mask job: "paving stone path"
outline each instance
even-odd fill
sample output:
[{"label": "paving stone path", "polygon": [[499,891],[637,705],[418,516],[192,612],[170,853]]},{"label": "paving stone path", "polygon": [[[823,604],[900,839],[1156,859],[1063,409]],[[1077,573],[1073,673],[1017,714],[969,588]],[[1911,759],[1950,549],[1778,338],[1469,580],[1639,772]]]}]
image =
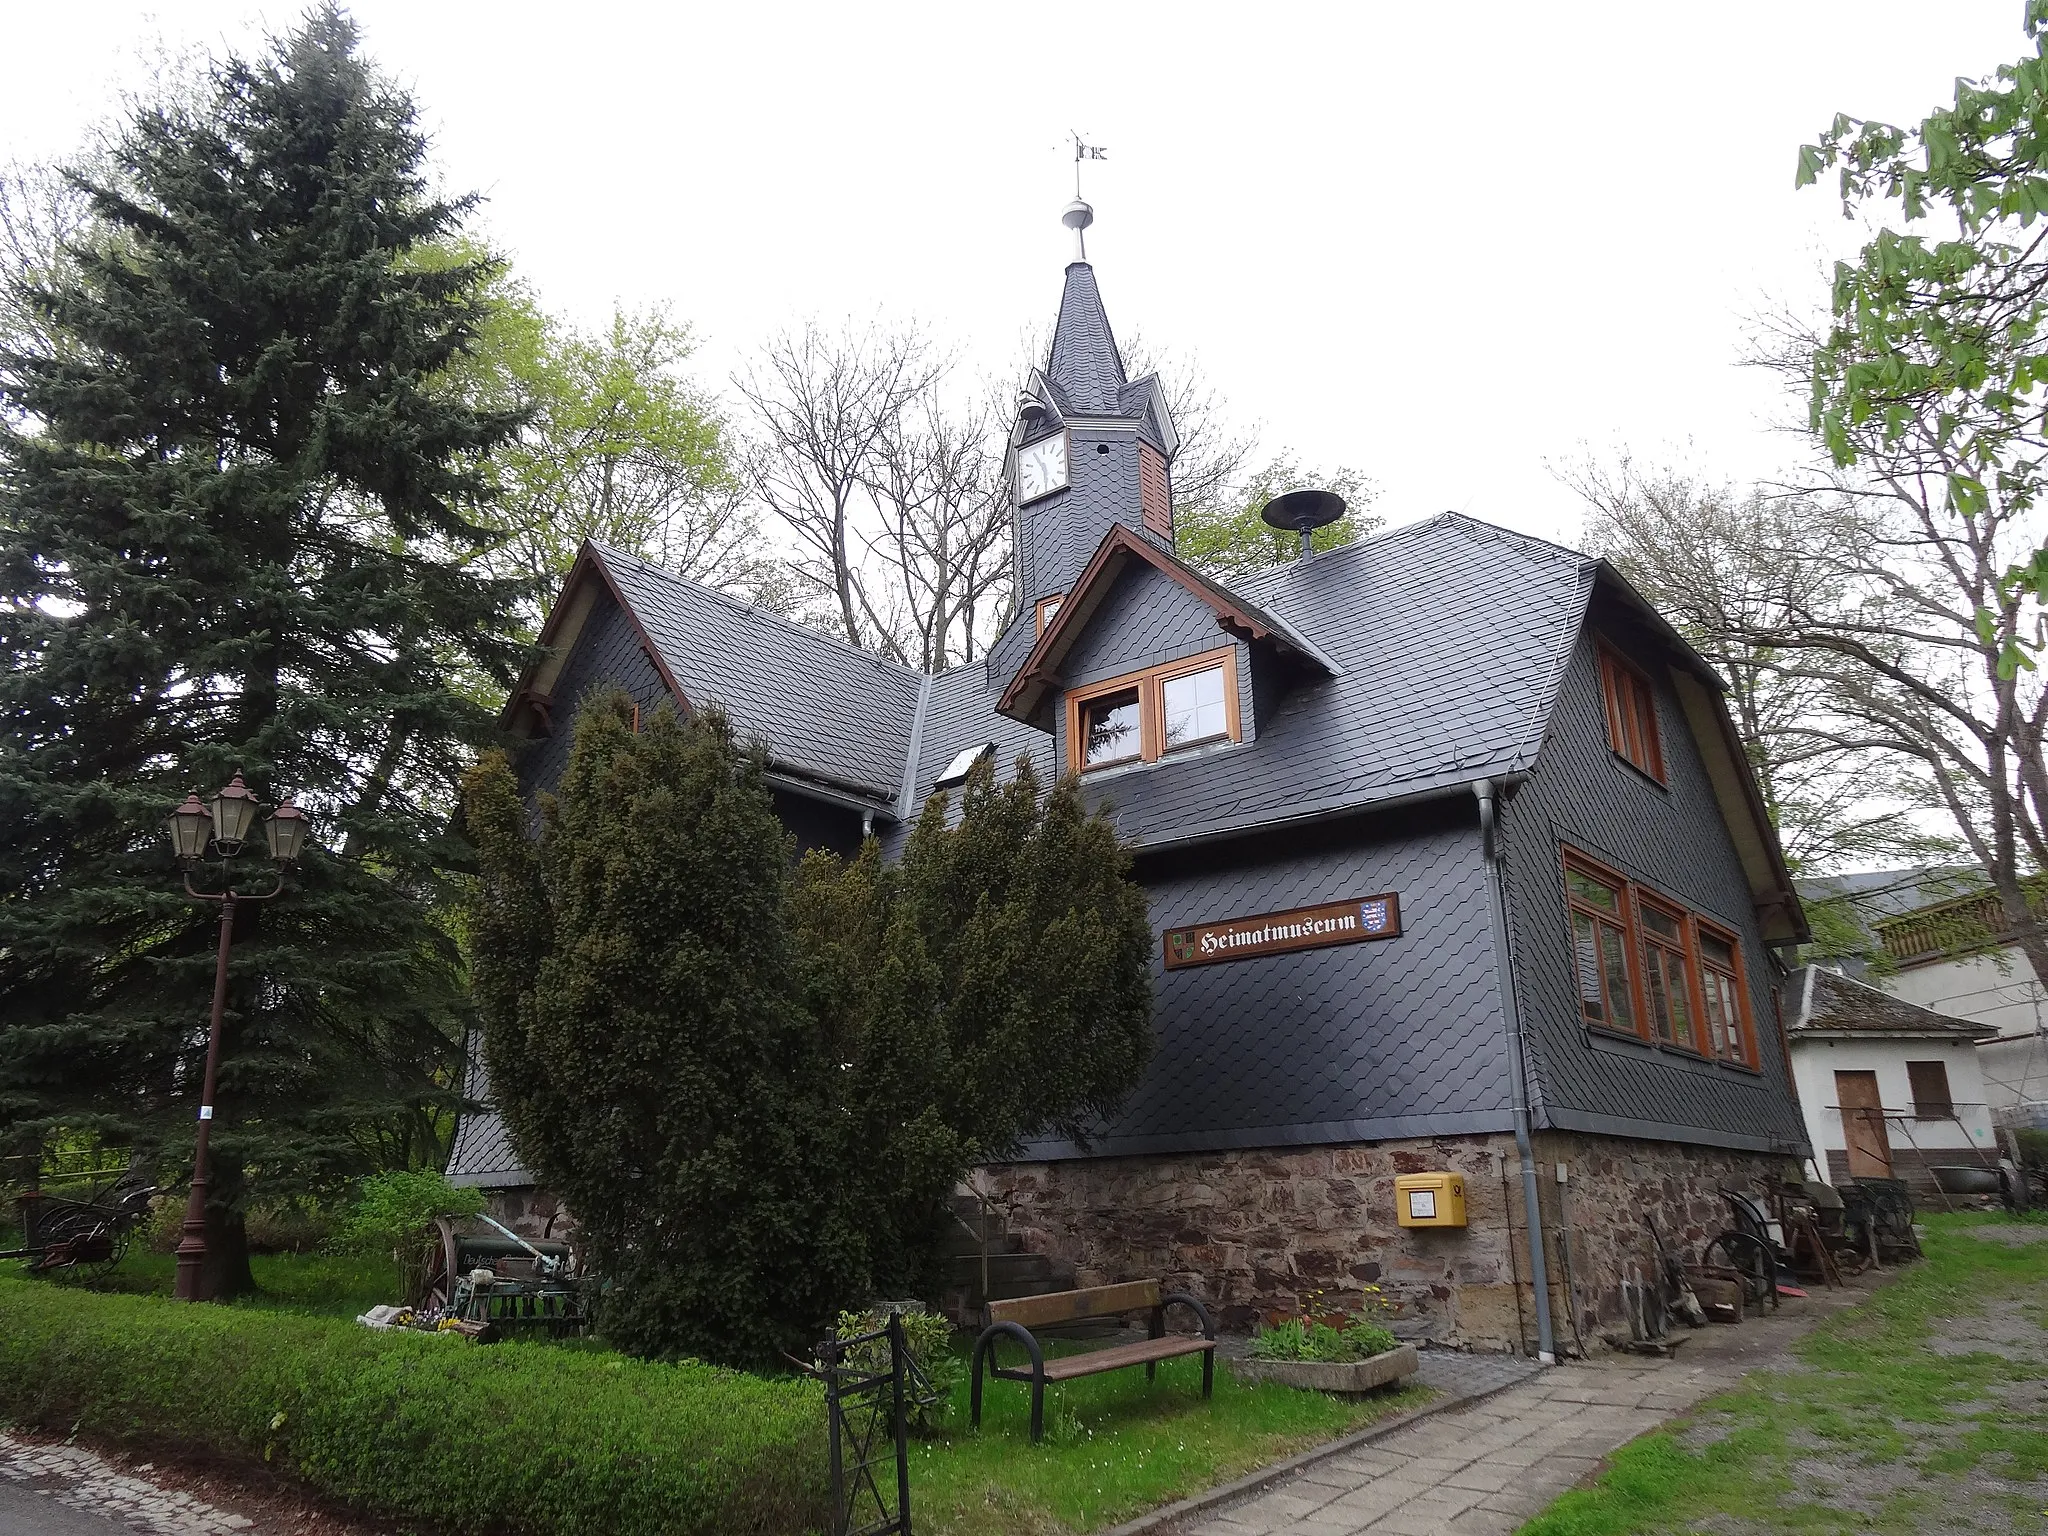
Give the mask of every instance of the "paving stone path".
[{"label": "paving stone path", "polygon": [[[1780,1315],[1693,1334],[1672,1360],[1611,1354],[1545,1369],[1476,1401],[1419,1419],[1373,1441],[1317,1462],[1232,1504],[1184,1517],[1157,1536],[1491,1536],[1506,1536],[1560,1495],[1587,1477],[1609,1453],[1740,1379],[1747,1371],[1769,1364],[1827,1315],[1868,1295],[1861,1286],[1786,1305]],[[1482,1357],[1467,1357],[1470,1380],[1430,1381],[1455,1394],[1488,1390]],[[1424,1355],[1425,1365],[1447,1370],[1455,1357]]]},{"label": "paving stone path", "polygon": [[116,1525],[153,1536],[230,1536],[253,1529],[254,1521],[208,1504],[183,1491],[159,1486],[134,1473],[149,1471],[148,1464],[126,1471],[93,1452],[79,1446],[25,1441],[0,1430],[0,1536],[119,1536]]}]

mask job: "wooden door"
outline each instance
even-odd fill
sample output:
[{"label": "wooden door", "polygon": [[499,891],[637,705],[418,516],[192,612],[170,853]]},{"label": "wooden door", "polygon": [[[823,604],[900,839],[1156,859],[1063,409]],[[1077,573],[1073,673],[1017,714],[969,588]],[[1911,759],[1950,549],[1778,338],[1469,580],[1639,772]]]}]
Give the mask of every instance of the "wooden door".
[{"label": "wooden door", "polygon": [[1837,1100],[1844,1126],[1849,1178],[1876,1177],[1889,1178],[1893,1176],[1890,1151],[1876,1075],[1873,1071],[1837,1071],[1834,1075],[1837,1091]]}]

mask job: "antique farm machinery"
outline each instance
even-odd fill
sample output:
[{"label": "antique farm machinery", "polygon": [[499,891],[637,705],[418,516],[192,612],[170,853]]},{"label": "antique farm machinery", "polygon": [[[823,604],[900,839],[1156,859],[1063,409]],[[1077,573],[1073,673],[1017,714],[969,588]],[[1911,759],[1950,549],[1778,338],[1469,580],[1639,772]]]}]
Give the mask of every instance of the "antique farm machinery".
[{"label": "antique farm machinery", "polygon": [[117,1185],[102,1196],[80,1201],[32,1189],[15,1199],[23,1246],[0,1252],[0,1260],[21,1260],[31,1274],[63,1274],[89,1279],[102,1277],[118,1265],[128,1248],[135,1227],[147,1218],[150,1201],[157,1191],[152,1186],[121,1188]]}]

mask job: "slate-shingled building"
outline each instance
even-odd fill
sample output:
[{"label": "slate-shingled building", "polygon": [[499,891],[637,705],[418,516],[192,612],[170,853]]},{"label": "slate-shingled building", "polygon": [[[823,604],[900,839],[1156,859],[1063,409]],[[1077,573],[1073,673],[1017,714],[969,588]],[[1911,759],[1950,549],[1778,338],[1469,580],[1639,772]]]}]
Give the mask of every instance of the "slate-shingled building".
[{"label": "slate-shingled building", "polygon": [[[595,545],[581,554],[543,635],[550,652],[508,705],[529,793],[559,776],[578,699],[599,681],[688,709],[715,702],[768,745],[779,811],[803,844],[853,850],[870,830],[892,854],[948,766],[979,747],[1080,777],[1132,846],[1159,936],[1155,1058],[1127,1105],[1082,1148],[1048,1140],[981,1174],[1027,1242],[1092,1281],[1162,1274],[1209,1296],[1238,1327],[1315,1289],[1335,1299],[1374,1283],[1401,1305],[1405,1330],[1483,1346],[1530,1343],[1618,1315],[1620,1279],[1651,1262],[1644,1213],[1680,1243],[1719,1228],[1720,1188],[1781,1171],[1808,1151],[1774,1000],[1775,951],[1806,936],[1801,911],[1711,670],[1603,561],[1449,513],[1223,587],[1175,560],[1170,485],[1177,435],[1156,378],[1126,378],[1089,263],[1069,265],[1053,345],[1028,385],[1011,440],[1018,616],[982,661],[927,677]],[[490,1116],[461,1125],[450,1173],[514,1197],[529,1183]],[[1467,1226],[1398,1225],[1395,1176],[1434,1170],[1462,1175]],[[1536,1306],[1526,1191],[1533,1186],[1551,1308]],[[1515,1132],[1519,1081],[1536,1177],[1525,1182]]]}]

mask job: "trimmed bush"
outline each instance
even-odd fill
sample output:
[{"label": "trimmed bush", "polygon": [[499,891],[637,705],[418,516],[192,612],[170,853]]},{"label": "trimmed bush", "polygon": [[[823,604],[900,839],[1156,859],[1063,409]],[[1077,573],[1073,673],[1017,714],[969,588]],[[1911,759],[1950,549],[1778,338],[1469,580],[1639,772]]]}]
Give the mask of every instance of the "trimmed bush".
[{"label": "trimmed bush", "polygon": [[690,1362],[661,1364],[542,1344],[471,1345],[455,1339],[369,1331],[348,1321],[83,1292],[24,1280],[0,1279],[0,1419],[125,1445],[263,1463],[363,1512],[470,1533],[509,1531],[524,1536],[789,1536],[824,1528],[828,1510],[822,1403],[816,1387],[799,1379],[770,1380]]}]

